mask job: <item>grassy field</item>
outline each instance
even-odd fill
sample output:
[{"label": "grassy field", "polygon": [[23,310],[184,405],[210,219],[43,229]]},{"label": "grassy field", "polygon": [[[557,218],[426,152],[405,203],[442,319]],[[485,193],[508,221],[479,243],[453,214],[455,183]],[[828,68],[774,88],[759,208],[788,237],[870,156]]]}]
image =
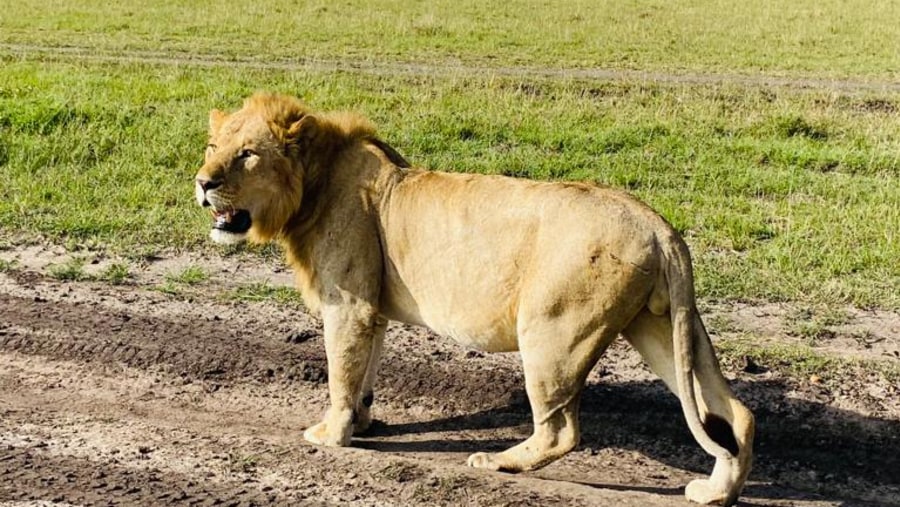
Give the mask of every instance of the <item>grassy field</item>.
[{"label": "grassy field", "polygon": [[889,0],[763,0],[748,2],[733,0],[653,0],[538,2],[531,0],[488,2],[472,0],[440,0],[428,2],[347,0],[343,2],[271,0],[264,4],[230,1],[181,2],[150,0],[138,4],[101,2],[97,0],[20,0],[5,6],[0,22],[0,42],[12,44],[88,47],[114,51],[147,49],[167,54],[210,54],[236,57],[426,61],[439,61],[498,66],[510,65],[579,67],[592,66],[648,70],[708,71],[752,73],[762,71],[791,75],[845,77],[897,77],[898,61],[900,4]]},{"label": "grassy field", "polygon": [[[385,139],[417,165],[431,168],[539,178],[594,181],[628,189],[654,206],[687,236],[695,254],[700,295],[709,298],[783,300],[900,309],[900,131],[900,92],[896,88],[801,86],[804,79],[842,78],[887,84],[897,68],[900,32],[891,29],[897,8],[889,2],[803,2],[771,2],[627,2],[589,11],[587,2],[531,6],[515,2],[498,7],[440,3],[412,7],[403,2],[360,4],[352,16],[328,3],[299,6],[275,1],[265,14],[241,5],[148,1],[141,11],[86,1],[56,2],[38,9],[29,0],[7,7],[0,23],[0,42],[17,46],[0,50],[0,229],[7,238],[43,235],[74,247],[89,246],[127,254],[173,248],[207,248],[208,215],[193,203],[192,178],[202,158],[208,109],[238,107],[242,97],[260,88],[297,94],[318,109],[354,109],[373,118]],[[506,66],[597,66],[663,71],[766,73],[799,79],[798,86],[765,87],[736,80],[707,84],[627,78],[607,81],[465,71],[431,74],[299,69],[250,69],[237,65],[193,65],[183,59],[191,53],[228,58],[309,57]],[[54,52],[57,44],[102,51],[154,50],[170,63],[88,62]],[[20,48],[38,44],[52,50],[43,56]]]}]

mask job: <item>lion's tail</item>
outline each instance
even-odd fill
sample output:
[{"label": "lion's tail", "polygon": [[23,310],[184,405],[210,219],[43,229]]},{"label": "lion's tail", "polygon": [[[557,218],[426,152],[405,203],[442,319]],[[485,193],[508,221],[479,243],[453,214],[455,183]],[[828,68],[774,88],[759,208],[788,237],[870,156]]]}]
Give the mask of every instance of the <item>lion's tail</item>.
[{"label": "lion's tail", "polygon": [[690,253],[682,240],[664,241],[665,274],[668,286],[673,332],[673,345],[675,373],[679,397],[689,429],[702,448],[708,453],[718,458],[730,459],[731,453],[709,436],[704,427],[694,388],[695,341],[700,335],[697,328],[697,310],[695,306],[694,284]]}]

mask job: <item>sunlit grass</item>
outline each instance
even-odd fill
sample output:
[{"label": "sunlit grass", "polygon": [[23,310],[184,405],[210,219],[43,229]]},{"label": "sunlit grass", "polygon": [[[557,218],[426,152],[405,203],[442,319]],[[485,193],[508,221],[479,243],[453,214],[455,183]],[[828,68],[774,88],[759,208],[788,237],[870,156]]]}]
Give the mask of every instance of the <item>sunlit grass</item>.
[{"label": "sunlit grass", "polygon": [[120,285],[126,283],[131,277],[128,265],[124,263],[115,263],[111,264],[95,277],[99,280],[101,280],[113,285]]},{"label": "sunlit grass", "polygon": [[559,2],[524,0],[489,2],[470,0],[439,0],[427,2],[346,0],[341,2],[272,0],[262,4],[229,0],[185,2],[149,0],[136,4],[125,2],[16,0],[4,6],[4,16],[0,18],[0,42],[20,45],[65,46],[111,51],[146,50],[160,55],[245,57],[252,54],[260,59],[396,61],[498,66],[539,66],[684,71],[708,71],[794,75],[895,77],[898,63],[900,4],[889,0],[760,0],[752,2],[734,0],[608,1],[574,0]]},{"label": "sunlit grass", "polygon": [[302,305],[302,298],[297,290],[291,287],[274,286],[267,282],[253,282],[241,285],[226,293],[224,297],[229,300],[254,302],[263,301],[274,301],[282,304],[291,305]]},{"label": "sunlit grass", "polygon": [[895,385],[900,379],[900,363],[890,359],[864,359],[824,353],[805,345],[787,344],[761,346],[750,339],[721,340],[716,343],[716,348],[723,362],[735,369],[740,369],[742,364],[752,361],[756,368],[781,372],[804,382],[812,381],[830,386],[846,385],[847,381],[858,381],[867,378],[871,383],[880,382]]},{"label": "sunlit grass", "polygon": [[209,279],[208,273],[198,266],[189,266],[176,273],[171,273],[165,276],[165,281],[171,284],[196,285],[204,282]]},{"label": "sunlit grass", "polygon": [[428,77],[127,64],[117,65],[49,63],[5,59],[0,90],[0,232],[44,235],[52,239],[97,244],[124,254],[167,248],[206,248],[210,217],[193,202],[192,178],[201,160],[209,108],[237,108],[243,97],[261,88],[297,94],[319,109],[352,109],[366,114],[379,124],[382,136],[416,165],[437,169],[548,179],[585,180],[624,188],[646,200],[685,234],[694,251],[700,295],[711,298],[785,300],[900,308],[900,238],[900,124],[893,118],[900,105],[900,94],[890,91],[865,93],[726,85],[665,84],[458,76]]},{"label": "sunlit grass", "polygon": [[86,280],[90,278],[84,269],[84,259],[74,257],[65,262],[48,266],[47,270],[50,276],[61,281],[79,281]]}]

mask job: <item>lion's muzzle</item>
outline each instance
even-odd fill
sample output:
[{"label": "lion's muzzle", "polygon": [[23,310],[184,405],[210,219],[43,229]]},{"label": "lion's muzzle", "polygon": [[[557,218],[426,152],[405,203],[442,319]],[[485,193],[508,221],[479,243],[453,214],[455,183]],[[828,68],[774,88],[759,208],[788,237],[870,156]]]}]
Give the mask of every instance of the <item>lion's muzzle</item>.
[{"label": "lion's muzzle", "polygon": [[223,180],[213,180],[199,178],[195,179],[195,196],[198,204],[204,207],[211,207],[211,213],[214,220],[211,232],[212,239],[219,243],[235,243],[243,241],[252,224],[252,220],[249,211],[242,209],[238,209],[225,201],[217,190],[223,184]]}]

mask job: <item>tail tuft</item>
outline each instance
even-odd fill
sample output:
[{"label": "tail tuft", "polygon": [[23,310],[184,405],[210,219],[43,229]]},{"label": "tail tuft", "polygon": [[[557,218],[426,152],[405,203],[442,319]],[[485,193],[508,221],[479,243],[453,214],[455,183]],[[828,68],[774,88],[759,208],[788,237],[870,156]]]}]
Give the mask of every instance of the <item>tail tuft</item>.
[{"label": "tail tuft", "polygon": [[710,412],[706,416],[703,421],[703,427],[706,433],[711,439],[729,452],[733,456],[738,456],[739,450],[739,446],[731,426],[726,420],[717,415]]}]

